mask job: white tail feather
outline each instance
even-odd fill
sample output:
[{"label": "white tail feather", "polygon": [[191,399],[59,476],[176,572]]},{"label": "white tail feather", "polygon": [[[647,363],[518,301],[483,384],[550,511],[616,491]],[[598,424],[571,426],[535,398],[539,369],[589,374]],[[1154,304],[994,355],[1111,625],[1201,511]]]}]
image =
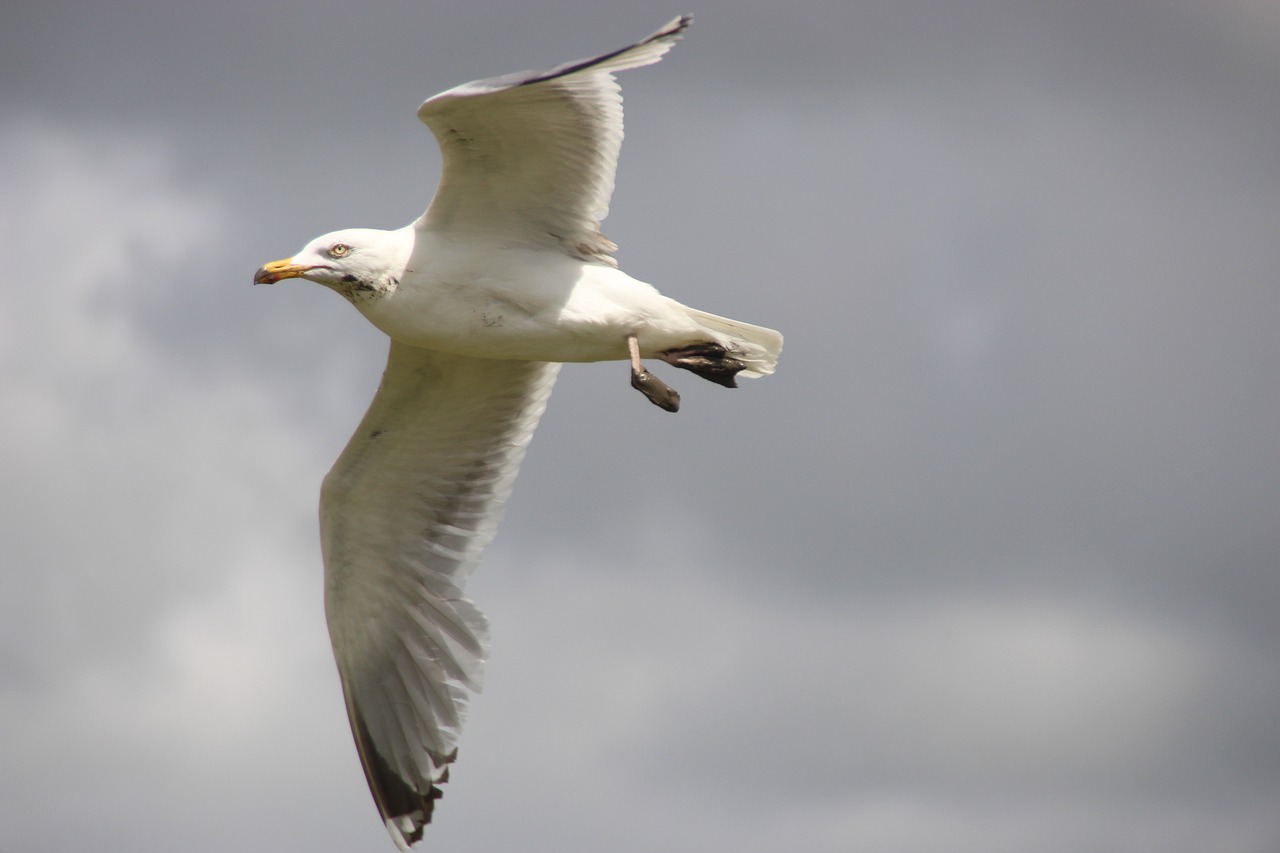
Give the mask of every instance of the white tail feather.
[{"label": "white tail feather", "polygon": [[774,373],[777,359],[783,344],[783,336],[775,330],[757,326],[690,308],[688,313],[714,335],[719,341],[730,349],[732,355],[747,366],[738,376],[753,378]]}]

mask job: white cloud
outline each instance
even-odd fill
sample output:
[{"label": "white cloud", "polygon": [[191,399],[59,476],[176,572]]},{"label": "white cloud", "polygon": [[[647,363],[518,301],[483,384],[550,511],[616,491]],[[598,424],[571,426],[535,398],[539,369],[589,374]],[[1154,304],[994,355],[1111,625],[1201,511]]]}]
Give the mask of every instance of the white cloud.
[{"label": "white cloud", "polygon": [[[78,831],[106,839],[199,817],[200,803],[222,796],[230,779],[244,776],[282,730],[299,735],[283,768],[301,785],[310,778],[305,732],[311,719],[340,724],[341,709],[324,634],[313,510],[321,450],[308,433],[289,421],[267,386],[239,373],[193,370],[180,338],[156,336],[142,321],[147,303],[191,282],[190,262],[228,234],[229,211],[214,191],[183,186],[173,153],[156,134],[19,121],[0,128],[7,155],[0,164],[7,270],[6,309],[0,317],[0,366],[6,378],[0,442],[5,524],[0,597],[0,750],[5,754],[7,811],[24,817],[4,819],[19,841],[33,842],[40,826],[61,825],[67,832],[37,849],[77,845]],[[305,709],[311,691],[324,695],[327,714]]]}]

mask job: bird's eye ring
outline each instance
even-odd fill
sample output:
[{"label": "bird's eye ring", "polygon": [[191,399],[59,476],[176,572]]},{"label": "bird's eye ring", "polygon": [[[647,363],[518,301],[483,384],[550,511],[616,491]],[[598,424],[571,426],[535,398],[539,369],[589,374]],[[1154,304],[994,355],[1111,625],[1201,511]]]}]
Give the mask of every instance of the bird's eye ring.
[{"label": "bird's eye ring", "polygon": [[328,253],[330,257],[338,258],[346,255],[351,251],[350,246],[344,243],[336,243],[329,247]]}]

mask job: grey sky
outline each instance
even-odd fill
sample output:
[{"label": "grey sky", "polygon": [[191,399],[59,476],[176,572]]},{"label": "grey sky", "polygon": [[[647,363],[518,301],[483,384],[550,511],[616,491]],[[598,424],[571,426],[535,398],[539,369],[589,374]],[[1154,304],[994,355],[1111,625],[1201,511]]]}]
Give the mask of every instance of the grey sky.
[{"label": "grey sky", "polygon": [[381,336],[339,298],[306,284],[251,288],[252,270],[334,227],[404,225],[428,203],[439,159],[414,110],[423,98],[468,79],[548,65],[620,46],[691,10],[694,28],[661,64],[622,76],[629,125],[607,232],[628,272],[697,307],[780,329],[788,337],[778,374],[731,392],[670,372],[686,403],[672,418],[636,396],[620,363],[567,367],[527,459],[502,529],[470,589],[494,624],[494,653],[426,850],[1046,852],[1268,853],[1280,847],[1280,442],[1280,238],[1280,11],[1271,3],[702,3],[686,8],[656,4],[363,2],[172,2],[22,3],[0,28],[0,215],[6,242],[0,333],[0,849],[30,851],[390,850],[354,756],[323,624],[315,511],[318,483],[371,398],[386,352]]}]

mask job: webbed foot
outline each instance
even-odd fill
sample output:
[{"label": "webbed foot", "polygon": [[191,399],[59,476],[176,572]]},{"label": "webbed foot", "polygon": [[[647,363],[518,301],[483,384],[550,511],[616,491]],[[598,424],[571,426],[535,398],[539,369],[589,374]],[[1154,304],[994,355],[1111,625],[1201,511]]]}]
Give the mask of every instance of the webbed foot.
[{"label": "webbed foot", "polygon": [[640,391],[653,403],[663,409],[673,413],[679,410],[680,398],[679,394],[646,369],[642,368],[638,371],[633,370],[631,376],[631,386]]},{"label": "webbed foot", "polygon": [[735,376],[747,366],[739,360],[729,355],[724,346],[715,343],[695,344],[681,349],[668,350],[658,354],[660,358],[673,366],[691,371],[703,378],[729,388],[737,388]]},{"label": "webbed foot", "polygon": [[669,412],[675,412],[679,410],[680,398],[679,394],[657,377],[644,368],[640,361],[638,339],[633,333],[627,338],[631,361],[631,385],[647,397],[652,403]]}]

